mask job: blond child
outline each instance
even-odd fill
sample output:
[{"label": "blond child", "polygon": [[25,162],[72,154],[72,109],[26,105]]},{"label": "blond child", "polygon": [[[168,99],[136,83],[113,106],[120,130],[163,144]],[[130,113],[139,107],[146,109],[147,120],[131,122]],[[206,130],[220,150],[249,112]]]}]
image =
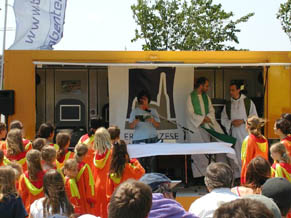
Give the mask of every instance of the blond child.
[{"label": "blond child", "polygon": [[17,192],[15,185],[15,173],[11,167],[7,166],[3,166],[1,167],[0,168],[0,213],[1,217],[18,218],[24,218],[28,216],[27,212],[26,212],[22,201]]}]

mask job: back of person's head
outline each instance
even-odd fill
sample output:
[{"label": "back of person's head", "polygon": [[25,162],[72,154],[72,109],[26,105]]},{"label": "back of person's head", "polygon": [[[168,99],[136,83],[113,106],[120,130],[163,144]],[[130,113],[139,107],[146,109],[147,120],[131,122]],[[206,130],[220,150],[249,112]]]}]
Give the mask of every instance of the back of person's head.
[{"label": "back of person's head", "polygon": [[57,152],[57,157],[58,159],[64,155],[65,155],[66,151],[66,147],[70,141],[71,139],[71,137],[69,133],[65,132],[59,132],[56,137],[56,143],[59,147],[59,150]]},{"label": "back of person's head", "polygon": [[57,152],[55,148],[53,146],[47,145],[46,146],[45,145],[41,151],[41,156],[42,160],[48,163],[50,163],[55,160],[57,156]]},{"label": "back of person's head", "polygon": [[133,180],[127,180],[127,181],[119,185],[115,190],[111,198],[108,208],[108,218],[146,218],[150,211],[152,204],[152,195],[151,188],[147,185],[141,182]]},{"label": "back of person's head", "polygon": [[44,123],[42,124],[41,124],[36,135],[36,138],[43,138],[48,139],[54,132],[54,126],[50,123]]},{"label": "back of person's head", "polygon": [[221,162],[216,162],[218,163],[212,163],[207,167],[206,172],[205,179],[204,177],[205,184],[209,191],[212,191],[213,189],[220,188],[231,188],[233,184],[233,172],[231,168],[226,164]]},{"label": "back of person's head", "polygon": [[279,177],[275,177],[277,178],[272,178],[268,179],[262,187],[262,194],[267,197],[272,198],[279,208],[282,216],[286,216],[289,211],[291,208],[291,183],[287,180],[285,178]]},{"label": "back of person's head", "polygon": [[194,87],[196,89],[200,87],[200,86],[205,84],[207,80],[208,82],[209,80],[205,77],[199,77],[196,81]]},{"label": "back of person's head", "polygon": [[270,151],[272,153],[274,152],[280,154],[281,158],[281,162],[282,160],[285,164],[286,163],[290,164],[291,163],[290,156],[289,156],[285,146],[283,143],[279,142],[280,143],[276,143],[271,146]]},{"label": "back of person's head", "polygon": [[142,103],[141,99],[145,97],[148,99],[148,103],[150,103],[151,99],[151,97],[148,91],[146,90],[141,90],[137,95],[137,100],[140,105]]},{"label": "back of person's head", "polygon": [[37,139],[33,140],[32,144],[32,148],[37,150],[41,151],[42,149],[46,144],[46,139],[44,138],[35,138]]},{"label": "back of person's head", "polygon": [[257,137],[261,137],[262,135],[261,130],[262,128],[265,124],[265,120],[256,116],[257,115],[252,115],[254,116],[250,116],[247,120],[247,125],[249,130],[251,134],[255,135]]},{"label": "back of person's head", "polygon": [[256,156],[258,157],[253,158],[249,164],[247,168],[246,177],[246,186],[251,188],[254,189],[261,188],[261,187],[266,181],[268,179],[271,177],[271,167],[269,162],[262,157],[260,156]]},{"label": "back of person's head", "polygon": [[120,130],[118,126],[110,126],[108,129],[109,135],[110,133],[111,140],[115,140],[120,138]]},{"label": "back of person's head", "polygon": [[213,218],[273,218],[274,216],[272,212],[262,203],[256,200],[248,199],[239,199],[223,204],[215,211]]},{"label": "back of person's head", "polygon": [[291,113],[283,113],[281,116],[282,119],[285,119],[289,121],[290,123],[291,121]]},{"label": "back of person's head", "polygon": [[29,173],[29,179],[31,179],[33,181],[37,180],[38,178],[37,174],[41,171],[42,171],[41,160],[41,155],[40,151],[36,150],[37,149],[33,149],[29,151],[28,151],[26,155],[27,168]]},{"label": "back of person's head", "polygon": [[10,124],[9,129],[12,130],[13,129],[17,129],[22,130],[23,129],[23,125],[21,121],[17,120],[13,120]]},{"label": "back of person's head", "polygon": [[7,166],[4,166],[0,167],[0,202],[4,200],[2,199],[9,197],[9,195],[13,194],[16,195],[17,193],[15,183],[15,173],[11,167]]},{"label": "back of person's head", "polygon": [[78,162],[74,159],[69,159],[65,161],[64,166],[64,170],[73,171],[77,170],[78,168]]},{"label": "back of person's head", "polygon": [[16,155],[22,152],[24,152],[24,149],[22,137],[22,133],[20,129],[16,128],[15,128],[13,129],[12,129],[8,132],[6,142],[7,140],[7,151],[8,155]]},{"label": "back of person's head", "polygon": [[43,202],[43,216],[46,217],[49,215],[54,214],[60,214],[61,210],[65,215],[69,216],[74,213],[74,210],[71,204],[68,199],[67,195],[65,191],[64,182],[63,178],[61,174],[55,170],[50,170],[44,175],[43,180],[43,190],[45,195],[45,199]]},{"label": "back of person's head", "polygon": [[82,158],[83,157],[87,154],[88,150],[88,146],[86,144],[80,143],[76,145],[74,151],[75,152],[74,156],[77,161],[77,162],[81,162]]},{"label": "back of person's head", "polygon": [[101,127],[97,129],[95,133],[94,144],[94,150],[98,152],[96,153],[103,154],[107,151],[107,150],[111,148],[111,144],[110,135],[108,131],[108,130],[103,127]]},{"label": "back of person's head", "polygon": [[291,121],[290,121],[286,119],[279,119],[275,121],[275,125],[276,129],[278,129],[285,135],[291,134]]},{"label": "back of person's head", "polygon": [[126,141],[120,140],[119,144],[118,142],[114,143],[113,148],[112,154],[112,158],[109,172],[110,174],[113,173],[117,175],[115,176],[121,177],[123,173],[125,166],[126,163],[129,162],[129,155],[127,150],[127,146],[125,142]]},{"label": "back of person's head", "polygon": [[104,126],[104,121],[100,119],[91,119],[90,122],[90,128],[88,132],[88,136],[91,137],[93,134],[94,136],[95,131],[99,128]]}]

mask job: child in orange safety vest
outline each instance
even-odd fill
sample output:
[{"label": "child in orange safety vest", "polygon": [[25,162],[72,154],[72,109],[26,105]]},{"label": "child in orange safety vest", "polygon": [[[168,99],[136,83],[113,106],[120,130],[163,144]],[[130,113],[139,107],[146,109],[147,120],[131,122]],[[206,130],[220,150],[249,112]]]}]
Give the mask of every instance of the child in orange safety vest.
[{"label": "child in orange safety vest", "polygon": [[273,144],[270,149],[271,153],[271,157],[273,158],[274,162],[272,166],[272,177],[282,177],[286,179],[290,182],[291,182],[291,161],[290,157],[287,152],[286,148],[283,143],[275,143],[277,144]]},{"label": "child in orange safety vest", "polygon": [[274,133],[280,137],[281,143],[283,143],[290,157],[291,153],[291,135],[290,137],[291,131],[291,123],[289,120],[285,119],[278,119],[280,120],[276,120],[274,126]]},{"label": "child in orange safety vest", "polygon": [[59,148],[59,145],[53,143],[54,135],[55,128],[54,127],[51,123],[42,123],[39,128],[36,135],[36,138],[42,138],[46,140],[46,144],[50,144],[49,145],[54,147],[58,152]]},{"label": "child in orange safety vest", "polygon": [[75,147],[75,154],[74,159],[77,161],[78,165],[78,174],[76,178],[80,194],[80,195],[84,197],[84,199],[82,202],[82,208],[84,209],[84,213],[86,212],[92,214],[94,214],[96,201],[95,198],[96,197],[95,190],[95,183],[93,175],[90,166],[86,163],[83,161],[87,158],[88,149],[87,145],[83,144],[77,144]]},{"label": "child in orange safety vest", "polygon": [[27,169],[26,158],[26,152],[23,145],[22,134],[21,130],[20,130],[16,128],[11,130],[10,130],[7,135],[6,144],[6,150],[4,150],[4,165],[8,165],[9,163],[14,161],[18,163],[22,166],[23,171],[25,171]]},{"label": "child in orange safety vest", "polygon": [[263,136],[261,132],[261,128],[264,126],[265,122],[263,119],[259,118],[256,116],[252,116],[247,119],[246,128],[249,134],[244,140],[242,145],[241,156],[242,161],[241,180],[241,184],[245,184],[246,182],[246,173],[248,165],[252,159],[259,155],[261,156],[268,161],[268,143],[267,139]]},{"label": "child in orange safety vest", "polygon": [[59,148],[59,150],[57,150],[57,167],[58,169],[62,168],[66,160],[73,158],[74,154],[74,153],[68,150],[68,148],[70,144],[71,137],[69,133],[63,132],[61,132],[57,134],[56,139],[56,143],[58,144]]},{"label": "child in orange safety vest", "polygon": [[26,155],[28,170],[23,173],[20,178],[19,183],[19,192],[24,204],[26,210],[29,214],[30,209],[30,205],[36,200],[43,197],[44,196],[43,189],[43,177],[45,173],[42,169],[41,162],[41,154],[38,150],[32,149]]},{"label": "child in orange safety vest", "polygon": [[41,151],[42,163],[42,167],[45,172],[49,171],[51,169],[57,169],[56,164],[57,152],[54,147],[50,146],[51,145],[47,145],[43,147]]},{"label": "child in orange safety vest", "polygon": [[137,159],[130,159],[127,151],[127,147],[126,143],[122,140],[119,141],[121,142],[116,142],[113,146],[112,158],[109,173],[109,177],[106,184],[106,190],[107,202],[109,203],[111,196],[113,193],[116,187],[123,182],[131,178],[137,180],[139,180],[145,173],[145,171]]}]

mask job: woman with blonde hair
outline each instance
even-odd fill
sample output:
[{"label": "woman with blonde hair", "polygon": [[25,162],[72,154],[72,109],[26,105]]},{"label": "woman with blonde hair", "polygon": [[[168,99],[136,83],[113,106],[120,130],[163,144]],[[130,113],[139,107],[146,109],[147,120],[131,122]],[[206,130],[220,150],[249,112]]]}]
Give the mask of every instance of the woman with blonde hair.
[{"label": "woman with blonde hair", "polygon": [[94,143],[93,145],[95,153],[94,155],[93,162],[92,172],[95,179],[95,193],[97,193],[95,214],[96,216],[107,217],[106,188],[106,181],[108,177],[109,167],[110,169],[111,157],[112,153],[111,148],[111,141],[109,131],[102,127],[96,130],[95,135]]},{"label": "woman with blonde hair", "polygon": [[8,166],[0,167],[0,211],[1,217],[18,218],[24,218],[28,216],[27,212],[26,212],[22,201],[17,192],[15,184],[16,179],[14,170],[10,167]]},{"label": "woman with blonde hair", "polygon": [[43,177],[45,173],[42,169],[41,162],[41,154],[38,150],[32,149],[27,153],[26,158],[28,170],[23,173],[20,178],[19,183],[19,191],[27,212],[29,213],[29,209],[31,204],[36,200],[44,196],[43,191]]},{"label": "woman with blonde hair", "polygon": [[241,184],[245,184],[246,182],[246,174],[247,168],[251,160],[257,156],[261,156],[268,161],[268,143],[267,139],[263,136],[261,130],[265,124],[265,120],[262,119],[256,116],[252,116],[247,119],[246,126],[246,128],[249,134],[244,140],[242,145],[241,156],[242,161],[241,180]]},{"label": "woman with blonde hair", "polygon": [[74,212],[73,207],[69,201],[65,189],[64,182],[63,178],[61,174],[55,170],[50,170],[43,176],[43,189],[45,197],[39,199],[33,202],[30,208],[30,218],[45,218],[50,217],[57,214],[63,216],[70,217]]},{"label": "woman with blonde hair", "polygon": [[14,161],[15,161],[21,165],[24,172],[27,168],[26,159],[26,153],[25,149],[23,145],[22,133],[20,129],[15,128],[15,129],[10,130],[7,135],[6,144],[6,148],[4,160],[4,164],[7,165],[11,162]]},{"label": "woman with blonde hair", "polygon": [[271,157],[273,158],[274,162],[272,166],[272,176],[275,177],[281,177],[286,178],[290,183],[291,181],[291,161],[290,156],[289,156],[285,146],[283,143],[276,143],[272,145],[270,149],[271,153]]}]

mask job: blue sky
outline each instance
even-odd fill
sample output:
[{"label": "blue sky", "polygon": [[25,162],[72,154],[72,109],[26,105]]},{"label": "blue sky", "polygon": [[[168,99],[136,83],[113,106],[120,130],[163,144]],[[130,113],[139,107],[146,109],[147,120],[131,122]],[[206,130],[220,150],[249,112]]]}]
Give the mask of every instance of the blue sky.
[{"label": "blue sky", "polygon": [[[64,36],[60,43],[55,46],[55,50],[142,50],[142,41],[131,43],[131,40],[134,36],[134,32],[136,25],[132,17],[132,13],[130,7],[137,0],[68,0],[66,15],[66,21],[64,29]],[[233,11],[236,19],[250,12],[255,12],[255,15],[246,23],[239,25],[241,31],[238,35],[240,43],[235,47],[259,51],[291,51],[291,42],[281,28],[280,22],[276,18],[276,14],[281,3],[287,0],[246,0],[242,1],[228,0],[214,0],[214,3],[221,3],[223,7],[226,11]],[[13,30],[7,32],[6,49],[14,42],[15,28],[15,23],[13,10],[11,6],[8,7],[8,26]],[[3,10],[0,10],[0,26],[2,31],[4,21]],[[2,40],[3,31],[0,32],[0,44],[2,54]],[[0,0],[0,8],[4,8],[4,0]],[[9,4],[13,6],[13,0],[8,0]]]}]

